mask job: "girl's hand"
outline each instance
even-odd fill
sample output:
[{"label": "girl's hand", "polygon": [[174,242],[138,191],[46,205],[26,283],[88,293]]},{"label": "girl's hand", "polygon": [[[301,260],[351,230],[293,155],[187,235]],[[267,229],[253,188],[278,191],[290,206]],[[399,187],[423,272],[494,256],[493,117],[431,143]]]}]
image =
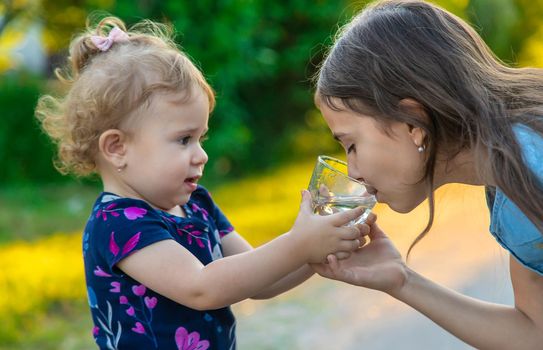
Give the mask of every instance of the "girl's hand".
[{"label": "girl's hand", "polygon": [[314,214],[311,208],[311,194],[305,190],[302,193],[302,201],[299,214],[290,233],[294,243],[298,245],[300,254],[305,254],[306,261],[310,263],[321,263],[325,261],[327,256],[331,254],[336,254],[341,258],[346,258],[356,249],[360,246],[363,241],[362,230],[366,235],[369,231],[368,225],[348,226],[344,226],[364,213],[362,208],[358,208],[347,211],[326,216],[321,216]]},{"label": "girl's hand", "polygon": [[402,259],[401,255],[391,241],[377,225],[375,222],[377,217],[371,213],[366,222],[370,228],[369,236],[370,242],[364,246],[354,251],[347,259],[340,261],[333,255],[327,256],[327,263],[313,264],[310,266],[321,276],[360,286],[383,291],[393,295],[397,291],[405,284],[407,277],[407,268]]}]

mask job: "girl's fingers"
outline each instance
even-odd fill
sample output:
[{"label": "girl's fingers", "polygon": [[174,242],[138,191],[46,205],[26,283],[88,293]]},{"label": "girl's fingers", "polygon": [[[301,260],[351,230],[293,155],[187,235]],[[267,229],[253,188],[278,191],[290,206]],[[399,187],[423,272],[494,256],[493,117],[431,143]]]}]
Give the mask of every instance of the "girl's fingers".
[{"label": "girl's fingers", "polygon": [[376,221],[377,219],[377,215],[372,212],[372,213],[369,214],[364,223],[369,226],[373,225]]},{"label": "girl's fingers", "polygon": [[329,266],[329,267],[332,272],[338,269],[338,262],[337,257],[333,254],[329,254],[327,257],[327,262]]},{"label": "girl's fingers", "polygon": [[337,259],[339,260],[348,259],[346,258],[350,257],[351,253],[349,252],[348,252],[341,251],[334,254]]},{"label": "girl's fingers", "polygon": [[373,224],[370,231],[369,235],[368,235],[371,240],[373,240],[387,237],[383,231],[376,225],[378,224]]}]

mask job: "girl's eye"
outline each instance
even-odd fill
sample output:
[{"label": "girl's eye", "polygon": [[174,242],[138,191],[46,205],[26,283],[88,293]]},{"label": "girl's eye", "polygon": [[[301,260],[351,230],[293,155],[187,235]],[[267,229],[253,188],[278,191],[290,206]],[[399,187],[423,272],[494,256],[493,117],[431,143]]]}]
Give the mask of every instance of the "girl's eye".
[{"label": "girl's eye", "polygon": [[355,145],[354,147],[354,143],[353,145],[349,146],[347,150],[347,154],[352,153],[350,152],[355,152],[356,150]]},{"label": "girl's eye", "polygon": [[209,138],[208,135],[202,135],[204,136],[200,137],[200,141],[199,139],[200,144],[202,144]]},{"label": "girl's eye", "polygon": [[188,145],[188,144],[190,141],[191,137],[189,136],[184,136],[186,137],[182,137],[179,141],[182,145]]}]

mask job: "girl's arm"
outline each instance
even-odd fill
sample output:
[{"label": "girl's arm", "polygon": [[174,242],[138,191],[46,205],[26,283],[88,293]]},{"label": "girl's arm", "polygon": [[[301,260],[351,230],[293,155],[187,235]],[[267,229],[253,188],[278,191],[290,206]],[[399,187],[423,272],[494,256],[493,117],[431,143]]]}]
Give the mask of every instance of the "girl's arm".
[{"label": "girl's arm", "polygon": [[[254,299],[269,299],[285,292],[293,288],[302,283],[312,276],[314,273],[313,269],[305,263],[303,266],[283,277],[274,283],[265,287],[252,297]],[[244,238],[234,231],[223,237],[221,241],[223,249],[224,256],[229,256],[246,252],[252,250],[253,248]]]},{"label": "girl's arm", "polygon": [[478,349],[541,349],[543,345],[543,277],[521,266],[514,258],[510,258],[510,266],[516,305],[512,307],[489,303],[468,297],[438,285],[406,268],[408,278],[403,287],[391,295],[408,304],[421,312],[452,334]]},{"label": "girl's arm", "polygon": [[[465,342],[479,349],[541,349],[543,342],[543,277],[523,267],[512,258],[510,262],[513,287],[515,298],[515,306],[511,307],[484,302],[458,293],[438,285],[413,271],[406,266],[397,250],[385,234],[374,224],[370,224],[370,243],[354,252],[347,260],[338,261],[332,256],[328,256],[329,264],[312,265],[317,272],[326,277],[369,288],[383,291],[421,312],[449,332]],[[374,221],[376,217],[372,217],[370,221]]]},{"label": "girl's arm", "polygon": [[319,216],[312,213],[309,194],[304,191],[304,198],[298,218],[290,231],[253,250],[219,259],[205,266],[185,248],[173,240],[159,241],[133,253],[116,264],[122,271],[154,291],[188,307],[199,310],[218,309],[257,295],[263,288],[272,284],[308,262],[317,262],[324,261],[327,255],[336,252],[346,252],[354,250],[359,244],[359,228],[343,226],[362,214],[363,209],[359,208],[327,216]]}]

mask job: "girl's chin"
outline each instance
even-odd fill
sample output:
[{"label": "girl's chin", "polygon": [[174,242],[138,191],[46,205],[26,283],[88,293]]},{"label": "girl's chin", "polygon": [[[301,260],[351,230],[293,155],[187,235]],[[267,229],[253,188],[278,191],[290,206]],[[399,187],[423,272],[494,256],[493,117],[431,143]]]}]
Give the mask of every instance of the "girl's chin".
[{"label": "girl's chin", "polygon": [[389,208],[398,213],[405,214],[410,212],[417,207],[406,203],[400,203],[392,201],[386,201],[382,203],[384,203],[389,206]]}]

